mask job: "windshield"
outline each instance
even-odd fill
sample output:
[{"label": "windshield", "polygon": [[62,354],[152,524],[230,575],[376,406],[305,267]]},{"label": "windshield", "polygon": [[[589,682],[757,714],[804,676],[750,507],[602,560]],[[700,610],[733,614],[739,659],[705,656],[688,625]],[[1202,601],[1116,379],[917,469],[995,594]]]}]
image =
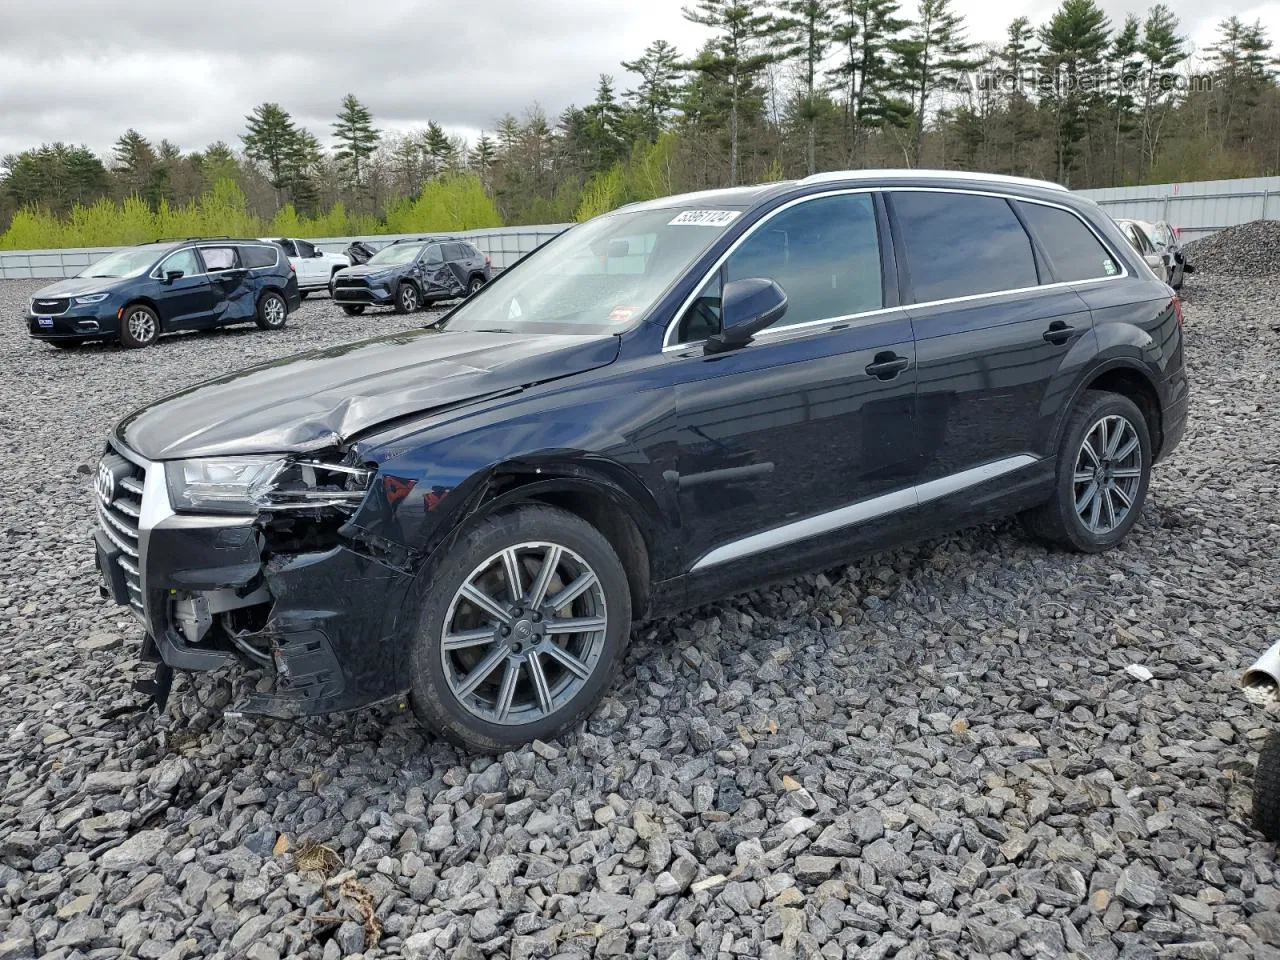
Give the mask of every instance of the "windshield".
[{"label": "windshield", "polygon": [[741,213],[737,210],[674,207],[608,214],[571,229],[500,277],[500,281],[460,307],[447,324],[448,330],[562,334],[620,333],[634,325],[672,283]]},{"label": "windshield", "polygon": [[147,271],[163,252],[153,248],[134,248],[113,253],[88,267],[77,276],[84,278],[97,277],[124,278],[139,276]]},{"label": "windshield", "polygon": [[369,259],[368,264],[372,266],[381,265],[397,265],[412,262],[423,248],[423,244],[396,244],[384,248]]}]

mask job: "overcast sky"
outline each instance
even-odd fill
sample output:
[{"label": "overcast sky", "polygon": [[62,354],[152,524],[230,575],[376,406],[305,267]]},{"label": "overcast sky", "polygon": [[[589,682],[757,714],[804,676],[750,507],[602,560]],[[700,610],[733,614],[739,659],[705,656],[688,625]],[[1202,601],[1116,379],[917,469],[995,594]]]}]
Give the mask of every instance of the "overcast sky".
[{"label": "overcast sky", "polygon": [[[665,38],[689,54],[706,38],[705,30],[682,19],[682,0],[308,0],[233,0],[196,4],[157,0],[38,0],[0,0],[0,156],[51,140],[83,143],[104,154],[124,128],[135,127],[154,142],[166,137],[188,151],[220,138],[238,148],[244,115],[261,101],[277,101],[328,144],[332,119],[344,94],[352,91],[369,106],[383,129],[414,129],[432,119],[470,138],[508,111],[518,114],[536,100],[552,117],[569,104],[589,102],[599,73],[615,74],[621,91],[632,85],[618,62],[636,57],[651,40]],[[1183,31],[1199,49],[1211,42],[1216,21],[1234,12],[1249,21],[1260,17],[1280,41],[1280,2],[1166,0],[1181,18]],[[1020,12],[1041,23],[1058,2],[1041,0],[1017,6],[983,0],[955,0],[968,22],[971,41],[998,42],[1009,19]],[[1144,3],[1101,0],[1116,24],[1128,10],[1145,11]]]}]

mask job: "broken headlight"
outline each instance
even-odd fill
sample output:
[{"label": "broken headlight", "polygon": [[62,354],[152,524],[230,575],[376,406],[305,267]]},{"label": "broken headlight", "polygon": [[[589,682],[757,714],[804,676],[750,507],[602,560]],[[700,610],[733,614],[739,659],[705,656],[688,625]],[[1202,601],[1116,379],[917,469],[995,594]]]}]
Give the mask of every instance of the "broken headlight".
[{"label": "broken headlight", "polygon": [[330,507],[349,511],[359,507],[374,471],[364,466],[328,463],[318,459],[246,456],[178,461],[166,463],[166,476],[172,507],[181,512],[207,512],[241,514],[255,514],[261,511],[279,511],[313,509]]}]

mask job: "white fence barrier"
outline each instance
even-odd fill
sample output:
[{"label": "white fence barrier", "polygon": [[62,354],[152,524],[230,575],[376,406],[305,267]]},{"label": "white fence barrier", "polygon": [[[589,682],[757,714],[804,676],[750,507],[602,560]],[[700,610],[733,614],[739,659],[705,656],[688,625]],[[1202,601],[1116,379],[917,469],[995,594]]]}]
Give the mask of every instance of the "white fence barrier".
[{"label": "white fence barrier", "polygon": [[[0,279],[53,279],[75,276],[92,263],[122,248],[116,247],[103,247],[24,251],[0,251]],[[566,224],[477,230],[446,235],[466,239],[491,258],[494,271],[499,272],[567,228]],[[341,252],[356,239],[384,244],[404,236],[414,236],[418,234],[393,235],[311,239],[317,247],[330,252]]]},{"label": "white fence barrier", "polygon": [[[1254,220],[1280,216],[1280,177],[1255,178],[1110,188],[1079,191],[1099,203],[1113,217],[1154,221],[1163,220],[1178,228],[1186,239],[1194,239],[1224,228]],[[76,275],[93,262],[120,248],[76,248],[56,250],[0,251],[0,279],[60,278]],[[495,271],[500,271],[564,230],[568,224],[503,228],[463,232],[453,236],[467,238],[491,258]],[[355,239],[384,243],[404,235],[326,238],[311,241],[326,251],[340,252]]]}]

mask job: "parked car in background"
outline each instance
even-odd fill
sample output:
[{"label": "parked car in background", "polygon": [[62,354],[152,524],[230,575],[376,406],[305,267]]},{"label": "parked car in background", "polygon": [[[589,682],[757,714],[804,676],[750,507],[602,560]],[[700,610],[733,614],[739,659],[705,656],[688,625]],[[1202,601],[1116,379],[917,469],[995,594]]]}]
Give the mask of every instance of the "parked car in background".
[{"label": "parked car in background", "polygon": [[[350,708],[409,693],[419,718],[454,741],[489,752],[562,734],[593,709],[623,658],[633,623],[797,573],[1008,514],[1022,513],[1031,532],[1057,546],[1092,553],[1119,545],[1139,519],[1155,464],[1178,445],[1188,416],[1180,305],[1096,204],[1046,182],[949,172],[863,170],[636,203],[572,228],[507,270],[438,325],[275,362],[193,387],[132,414],[116,427],[100,465],[97,559],[109,597],[137,613],[147,633],[142,656],[158,661],[156,689],[165,690],[173,669],[202,670],[238,662],[275,669],[238,710],[286,717]],[[398,283],[420,281],[406,267],[446,240],[394,245],[361,271],[397,267]]]},{"label": "parked car in background", "polygon": [[377,252],[378,247],[370,241],[355,240],[344,251],[352,266],[365,263]]},{"label": "parked car in background", "polygon": [[1187,260],[1176,230],[1163,221],[1153,223],[1138,220],[1121,218],[1116,221],[1133,247],[1141,254],[1145,262],[1175,290],[1181,290],[1186,276],[1194,272],[1194,268]]},{"label": "parked car in background", "polygon": [[475,294],[492,276],[490,259],[468,242],[444,237],[419,237],[396,240],[376,252],[366,263],[339,271],[334,277],[331,289],[333,298],[350,315],[360,314],[369,306],[392,306],[397,312],[408,313],[440,300],[454,299]]},{"label": "parked car in background", "polygon": [[289,313],[299,306],[300,296],[293,266],[276,243],[225,238],[206,239],[156,242],[118,251],[91,265],[75,278],[61,280],[38,291],[29,302],[26,318],[30,335],[58,347],[73,347],[90,340],[117,340],[127,348],[150,346],[164,332],[203,329],[250,321],[267,330],[284,327]]},{"label": "parked car in background", "polygon": [[283,250],[294,267],[297,277],[300,294],[304,298],[311,292],[329,291],[332,278],[340,270],[352,264],[348,256],[323,251],[307,240],[287,238],[262,238],[264,242],[274,243]]}]

